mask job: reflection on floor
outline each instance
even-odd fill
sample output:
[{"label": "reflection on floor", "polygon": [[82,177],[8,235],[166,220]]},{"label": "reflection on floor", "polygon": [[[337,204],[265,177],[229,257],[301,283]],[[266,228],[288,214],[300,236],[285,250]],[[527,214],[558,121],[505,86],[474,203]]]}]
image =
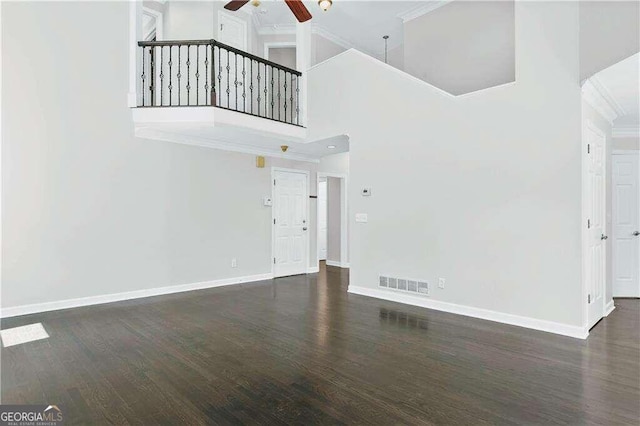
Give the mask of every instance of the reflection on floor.
[{"label": "reflection on floor", "polygon": [[539,424],[562,423],[636,424],[640,415],[640,300],[618,300],[615,311],[598,325],[586,341],[347,294],[348,270],[329,267],[316,274],[36,315],[2,321],[2,329],[42,321],[51,338],[2,349],[2,399],[4,404],[55,404],[62,408],[68,424],[90,423],[275,424],[425,424]]}]

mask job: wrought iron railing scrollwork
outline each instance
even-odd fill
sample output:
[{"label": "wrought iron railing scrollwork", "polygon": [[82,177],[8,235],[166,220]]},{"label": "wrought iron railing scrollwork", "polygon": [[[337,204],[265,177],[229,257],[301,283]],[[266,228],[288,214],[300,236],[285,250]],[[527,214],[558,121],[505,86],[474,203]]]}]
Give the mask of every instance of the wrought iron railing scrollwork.
[{"label": "wrought iron railing scrollwork", "polygon": [[141,49],[140,88],[138,107],[147,107],[214,106],[290,124],[301,126],[299,106],[302,74],[298,71],[278,64],[211,39],[211,40],[166,41],[140,41],[137,46]]}]

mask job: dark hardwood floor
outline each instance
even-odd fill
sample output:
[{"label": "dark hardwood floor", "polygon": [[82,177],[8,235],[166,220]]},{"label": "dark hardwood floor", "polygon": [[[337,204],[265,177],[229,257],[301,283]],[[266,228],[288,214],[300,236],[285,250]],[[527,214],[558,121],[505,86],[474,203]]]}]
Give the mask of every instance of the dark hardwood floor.
[{"label": "dark hardwood floor", "polygon": [[69,424],[450,424],[640,424],[640,300],[617,300],[616,310],[593,329],[589,340],[585,341],[347,294],[348,271],[330,267],[318,274],[15,318],[2,321],[2,329],[42,321],[51,338],[2,349],[2,403],[59,404]]}]

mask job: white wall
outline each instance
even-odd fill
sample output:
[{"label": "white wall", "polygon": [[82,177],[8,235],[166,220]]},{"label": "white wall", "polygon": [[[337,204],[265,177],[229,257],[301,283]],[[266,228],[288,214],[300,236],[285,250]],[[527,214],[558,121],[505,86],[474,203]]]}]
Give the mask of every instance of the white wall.
[{"label": "white wall", "polygon": [[318,34],[312,34],[311,39],[311,64],[312,66],[322,62],[343,52],[347,49],[333,42]]},{"label": "white wall", "polygon": [[514,1],[476,1],[472,2],[454,1],[431,12],[404,24],[404,70],[409,73],[437,87],[454,94],[461,94],[514,81],[515,73]]},{"label": "white wall", "polygon": [[296,68],[296,51],[295,47],[269,47],[268,59],[271,61],[289,68],[294,69]]},{"label": "white wall", "polygon": [[[265,169],[255,168],[255,156],[135,138],[128,102],[128,35],[129,7],[127,2],[2,3],[2,186],[3,229],[2,250],[2,308],[271,272],[271,211],[262,205],[262,197],[271,194],[271,166],[311,169],[311,182],[315,182],[317,165],[269,158]],[[311,240],[310,265],[315,264],[315,205],[310,205]],[[237,257],[238,268],[231,268],[231,257]]]},{"label": "white wall", "polygon": [[[376,290],[379,273],[427,279],[434,285],[439,277],[447,278],[447,289],[434,288],[430,299],[576,327],[583,326],[583,289],[581,278],[581,95],[578,81],[578,5],[570,2],[517,2],[515,7],[516,83],[456,98],[353,50],[313,68],[309,73],[310,137],[315,139],[341,134],[350,135],[349,180],[351,285]],[[355,223],[354,213],[368,213],[368,223]],[[372,197],[361,197],[361,187],[372,187]],[[331,75],[331,85],[327,85],[325,75]]]},{"label": "white wall", "polygon": [[640,51],[640,2],[636,1],[580,1],[580,79],[583,80],[608,67]]},{"label": "white wall", "polygon": [[249,52],[263,56],[263,51],[261,46],[250,15],[242,11],[231,12],[224,9],[225,2],[217,1],[169,1],[165,3],[164,18],[164,39],[169,40],[193,40],[218,38],[218,13],[222,11],[242,20],[246,23],[248,32],[247,45]]}]

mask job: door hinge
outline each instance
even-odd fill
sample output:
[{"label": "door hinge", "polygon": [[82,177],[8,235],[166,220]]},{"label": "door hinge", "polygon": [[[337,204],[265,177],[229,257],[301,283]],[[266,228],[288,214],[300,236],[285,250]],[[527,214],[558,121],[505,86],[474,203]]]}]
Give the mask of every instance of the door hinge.
[{"label": "door hinge", "polygon": [[587,144],[587,153],[590,154],[590,144]]},{"label": "door hinge", "polygon": [[588,303],[591,303],[591,296],[589,293],[588,298]]},{"label": "door hinge", "polygon": [[590,225],[591,225],[590,219],[587,220],[588,229],[590,229]]},{"label": "door hinge", "polygon": [[276,224],[276,220],[274,217],[273,222],[274,226]]},{"label": "door hinge", "polygon": [[275,178],[273,182],[274,186],[276,186],[276,182]]},{"label": "door hinge", "polygon": [[273,261],[274,264],[276,264],[276,258],[274,258]]}]

